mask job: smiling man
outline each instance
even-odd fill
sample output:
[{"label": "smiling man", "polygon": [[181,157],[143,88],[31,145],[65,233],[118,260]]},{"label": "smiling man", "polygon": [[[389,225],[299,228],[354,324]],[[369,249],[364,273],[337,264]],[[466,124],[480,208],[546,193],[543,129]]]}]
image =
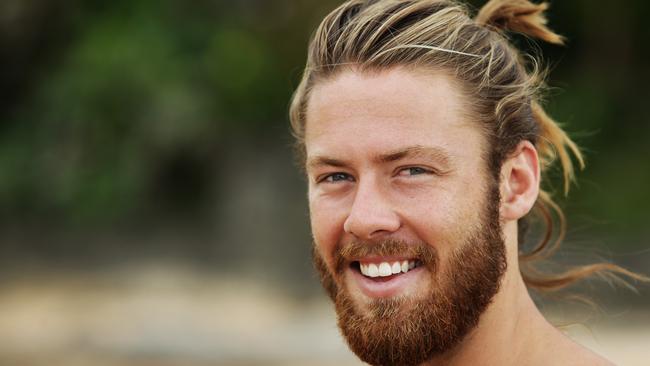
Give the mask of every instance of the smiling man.
[{"label": "smiling man", "polygon": [[292,126],[306,167],[315,262],[325,288],[336,305],[339,326],[351,349],[365,362],[376,365],[608,365],[608,361],[571,341],[546,321],[529,296],[528,287],[551,287],[569,283],[581,276],[557,276],[551,281],[528,275],[522,266],[548,245],[548,237],[530,256],[520,255],[529,213],[537,211],[547,216],[555,205],[540,187],[540,176],[556,155],[560,157],[567,189],[573,174],[570,152],[582,163],[578,148],[542,109],[537,96],[543,82],[536,70],[529,71],[520,54],[504,37],[504,31],[513,31],[561,44],[562,38],[546,28],[543,13],[547,6],[522,0],[492,0],[472,19],[463,5],[448,0],[352,0],[339,7],[323,20],[310,45],[306,70],[291,107]]}]

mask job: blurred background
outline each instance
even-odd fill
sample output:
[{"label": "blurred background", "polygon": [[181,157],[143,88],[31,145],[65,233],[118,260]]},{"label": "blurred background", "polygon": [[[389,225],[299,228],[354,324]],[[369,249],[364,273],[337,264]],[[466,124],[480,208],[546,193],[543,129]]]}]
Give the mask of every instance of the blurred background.
[{"label": "blurred background", "polygon": [[[308,38],[322,17],[340,1],[263,0],[137,0],[93,1],[71,0],[1,0],[0,5],[0,347],[0,365],[359,365],[338,336],[334,315],[311,268],[305,183],[293,162],[287,114],[288,101],[302,73]],[[646,26],[650,3],[640,0],[622,2],[554,1],[549,15],[551,28],[568,37],[568,47],[537,46],[518,38],[514,40],[526,51],[540,50],[547,65],[552,66],[548,109],[585,148],[588,165],[564,205],[569,218],[568,240],[555,261],[565,265],[605,259],[648,274],[650,262],[650,163],[650,89],[650,27]],[[535,297],[548,316],[577,339],[623,365],[641,365],[650,343],[650,287],[639,284],[637,292],[602,281],[588,281],[566,293]],[[590,296],[600,308],[584,306],[570,297],[577,293]]]}]

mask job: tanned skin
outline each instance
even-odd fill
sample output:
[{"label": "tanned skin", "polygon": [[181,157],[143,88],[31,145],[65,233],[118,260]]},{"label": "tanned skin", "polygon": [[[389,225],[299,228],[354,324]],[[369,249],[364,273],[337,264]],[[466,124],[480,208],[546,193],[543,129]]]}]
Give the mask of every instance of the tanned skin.
[{"label": "tanned skin", "polygon": [[[385,240],[426,243],[434,247],[439,256],[441,273],[450,273],[458,268],[449,268],[450,259],[469,229],[479,225],[488,179],[484,157],[487,141],[482,131],[472,119],[467,107],[471,102],[461,92],[453,77],[440,72],[397,68],[374,73],[360,72],[352,68],[316,85],[308,103],[305,140],[311,221],[316,256],[322,260],[322,275],[350,298],[355,311],[369,316],[369,310],[378,298],[399,297],[407,304],[414,304],[433,286],[454,286],[423,268],[387,291],[379,292],[349,265],[337,274],[335,250],[357,241],[370,243]],[[532,142],[523,141],[503,164],[500,171],[498,212],[507,265],[500,279],[498,289],[474,326],[451,348],[433,355],[422,365],[612,365],[612,363],[573,342],[549,323],[533,303],[519,271],[518,256],[517,221],[531,210],[539,194],[540,170],[538,154]],[[422,146],[445,152],[445,157],[423,154],[390,161],[379,161],[375,157],[412,146]]]}]

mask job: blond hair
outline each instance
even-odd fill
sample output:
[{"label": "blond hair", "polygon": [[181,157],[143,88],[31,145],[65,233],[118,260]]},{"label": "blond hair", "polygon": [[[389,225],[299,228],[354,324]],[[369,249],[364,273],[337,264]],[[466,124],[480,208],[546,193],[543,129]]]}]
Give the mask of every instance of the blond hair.
[{"label": "blond hair", "polygon": [[[508,41],[508,31],[562,45],[565,39],[547,27],[544,12],[548,7],[547,3],[535,4],[527,0],[491,0],[472,18],[467,7],[453,0],[349,0],[325,17],[313,36],[309,47],[307,64],[301,81],[293,97],[290,109],[291,126],[297,142],[298,152],[304,160],[304,132],[309,95],[314,85],[350,67],[363,71],[377,71],[397,67],[421,68],[448,72],[457,79],[471,103],[472,114],[485,132],[490,148],[485,157],[491,176],[498,182],[501,165],[521,141],[528,140],[536,146],[541,162],[542,176],[559,160],[563,181],[563,191],[566,195],[574,178],[574,161],[583,169],[584,159],[577,145],[543,109],[541,99],[546,71],[540,68],[535,58],[521,53]],[[522,248],[530,217],[536,215],[542,218],[545,235],[529,253],[519,253],[520,270],[528,287],[540,290],[556,290],[593,274],[624,274],[637,279],[643,278],[609,262],[577,267],[563,273],[550,275],[540,272],[535,264],[555,251],[564,237],[566,222],[561,209],[552,199],[550,192],[542,190],[531,213],[519,221],[519,246]]]}]

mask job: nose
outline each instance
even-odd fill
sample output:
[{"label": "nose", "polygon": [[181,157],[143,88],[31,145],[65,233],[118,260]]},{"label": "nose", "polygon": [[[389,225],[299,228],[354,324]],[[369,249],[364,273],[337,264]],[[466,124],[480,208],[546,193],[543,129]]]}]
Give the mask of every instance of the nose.
[{"label": "nose", "polygon": [[376,183],[372,181],[358,182],[358,184],[353,203],[348,216],[344,223],[344,231],[359,239],[366,240],[376,239],[381,236],[390,234],[396,232],[401,226],[401,221],[399,216],[390,203],[386,194],[382,192]]}]

